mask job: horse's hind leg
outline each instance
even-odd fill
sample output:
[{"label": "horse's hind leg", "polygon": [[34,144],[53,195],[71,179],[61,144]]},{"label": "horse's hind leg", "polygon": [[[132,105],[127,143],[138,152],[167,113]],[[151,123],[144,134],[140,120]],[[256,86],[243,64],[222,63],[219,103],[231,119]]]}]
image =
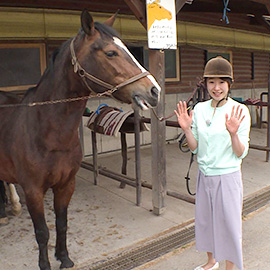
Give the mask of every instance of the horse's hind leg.
[{"label": "horse's hind leg", "polygon": [[69,203],[75,187],[75,180],[74,178],[67,183],[63,186],[59,187],[53,187],[54,197],[54,206],[56,217],[56,240],[55,257],[62,262],[60,268],[70,268],[74,266],[73,261],[69,257],[67,249],[67,211]]},{"label": "horse's hind leg", "polygon": [[22,208],[20,203],[20,199],[17,193],[14,185],[13,184],[9,184],[10,198],[12,205],[12,214],[16,216],[20,215],[22,211]]},{"label": "horse's hind leg", "polygon": [[6,198],[5,187],[4,182],[0,180],[0,225],[8,224],[8,220],[5,209]]},{"label": "horse's hind leg", "polygon": [[39,266],[41,270],[49,270],[51,269],[48,257],[48,248],[49,232],[48,228],[46,224],[44,213],[44,196],[43,191],[39,190],[30,190],[31,186],[28,190],[24,190],[27,207],[33,222],[35,232],[36,240],[38,244],[39,250]]}]

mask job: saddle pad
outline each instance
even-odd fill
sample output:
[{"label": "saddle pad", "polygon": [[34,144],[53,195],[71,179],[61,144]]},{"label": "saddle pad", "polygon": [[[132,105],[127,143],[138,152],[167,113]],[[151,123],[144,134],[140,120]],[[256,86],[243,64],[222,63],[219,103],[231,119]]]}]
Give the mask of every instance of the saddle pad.
[{"label": "saddle pad", "polygon": [[[126,119],[134,113],[132,110],[124,112],[120,110],[117,108],[106,106],[102,106],[98,111],[91,114],[89,119],[86,125],[88,128],[98,133],[110,136],[114,136],[117,137],[120,129],[124,123]],[[149,130],[147,126],[145,124],[144,127],[142,131],[147,130]]]}]

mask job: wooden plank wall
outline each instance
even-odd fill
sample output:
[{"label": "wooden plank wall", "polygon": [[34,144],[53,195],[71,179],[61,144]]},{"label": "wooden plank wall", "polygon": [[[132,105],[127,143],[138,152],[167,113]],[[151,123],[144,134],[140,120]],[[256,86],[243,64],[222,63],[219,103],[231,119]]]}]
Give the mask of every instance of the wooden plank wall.
[{"label": "wooden plank wall", "polygon": [[191,92],[195,86],[198,80],[202,77],[203,73],[203,69],[205,64],[205,51],[201,49],[185,45],[181,46],[179,51],[180,53],[180,82],[166,83],[166,89],[167,93],[168,93]]},{"label": "wooden plank wall", "polygon": [[268,77],[269,72],[270,73],[270,53],[256,52],[254,54],[255,76],[255,81],[254,79],[257,88],[260,88],[267,87]]},{"label": "wooden plank wall", "polygon": [[[270,53],[266,52],[255,52],[243,50],[232,49],[232,60],[233,64],[234,72],[235,83],[233,85],[233,89],[267,88],[268,86],[268,75],[270,72]],[[166,83],[166,89],[167,93],[191,92],[194,88],[196,84],[203,74],[203,70],[205,63],[205,50],[201,48],[197,48],[185,45],[180,47],[180,81],[176,82]],[[254,80],[252,69],[253,61],[254,63]],[[219,49],[222,51],[222,48]]]}]

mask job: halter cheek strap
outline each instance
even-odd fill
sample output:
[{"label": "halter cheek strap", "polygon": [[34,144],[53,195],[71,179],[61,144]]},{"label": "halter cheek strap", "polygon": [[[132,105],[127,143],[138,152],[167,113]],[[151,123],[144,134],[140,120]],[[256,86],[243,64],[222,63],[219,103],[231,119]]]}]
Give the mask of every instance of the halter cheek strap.
[{"label": "halter cheek strap", "polygon": [[76,56],[74,46],[74,42],[75,38],[73,38],[70,44],[71,60],[71,62],[74,68],[74,73],[78,73],[78,74],[82,79],[88,89],[92,92],[94,92],[91,88],[87,82],[86,78],[95,83],[109,90],[103,93],[111,95],[114,92],[120,88],[132,83],[140,79],[149,75],[151,74],[147,71],[146,71],[134,76],[127,80],[115,86],[108,83],[88,73],[80,64]]}]

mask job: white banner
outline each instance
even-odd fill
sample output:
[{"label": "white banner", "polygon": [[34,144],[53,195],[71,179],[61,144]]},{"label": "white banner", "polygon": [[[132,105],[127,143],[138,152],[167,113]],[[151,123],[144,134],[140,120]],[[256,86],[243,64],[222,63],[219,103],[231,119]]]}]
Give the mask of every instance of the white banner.
[{"label": "white banner", "polygon": [[146,0],[147,19],[148,37],[148,47],[151,49],[177,49],[177,38],[176,23],[175,4],[175,0]]}]

